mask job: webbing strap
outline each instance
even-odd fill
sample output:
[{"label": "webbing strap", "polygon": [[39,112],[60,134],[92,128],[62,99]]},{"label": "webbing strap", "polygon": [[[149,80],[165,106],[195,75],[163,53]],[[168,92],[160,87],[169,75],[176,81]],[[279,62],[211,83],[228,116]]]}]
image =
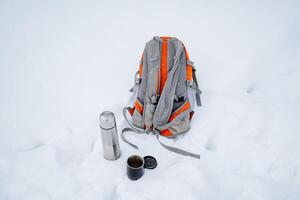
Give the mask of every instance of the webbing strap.
[{"label": "webbing strap", "polygon": [[136,149],[139,149],[137,146],[127,140],[124,135],[125,132],[130,132],[128,131],[132,132],[135,132],[135,130],[129,127],[124,128],[121,132],[121,137],[123,141],[131,146]]},{"label": "webbing strap", "polygon": [[134,148],[138,149],[138,147],[132,143],[127,140],[124,135],[126,131],[127,132],[132,132],[137,133],[141,134],[139,133],[144,133],[146,132],[142,129],[140,129],[136,127],[131,123],[127,117],[126,112],[126,111],[131,108],[129,107],[124,107],[123,110],[123,115],[125,119],[130,127],[125,127],[127,128],[122,129],[121,133],[121,137],[124,142],[128,144]]},{"label": "webbing strap", "polygon": [[200,159],[200,155],[198,154],[193,153],[177,148],[167,145],[163,143],[159,140],[159,135],[160,135],[159,131],[155,130],[156,137],[159,142],[162,146],[168,150],[173,152],[179,154],[186,156],[189,156],[195,158]]},{"label": "webbing strap", "polygon": [[192,88],[196,90],[196,98],[197,106],[201,106],[202,105],[201,103],[200,94],[202,93],[199,88],[198,85],[197,77],[196,76],[195,69],[193,69],[193,80],[195,84],[196,87],[194,87]]},{"label": "webbing strap", "polygon": [[136,85],[135,83],[130,89],[129,91],[132,92],[134,92],[134,89]]},{"label": "webbing strap", "polygon": [[[125,119],[128,123],[130,127],[128,127],[124,128],[121,132],[121,137],[123,141],[131,146],[136,149],[139,149],[136,145],[128,141],[124,136],[125,132],[132,132],[142,134],[140,133],[145,133],[147,132],[143,130],[136,127],[129,121],[127,117],[126,112],[129,107],[125,107],[123,110],[123,114]],[[160,144],[165,148],[170,151],[186,156],[194,157],[195,158],[200,159],[200,155],[199,154],[195,154],[184,150],[167,145],[163,143],[159,140],[159,136],[160,134],[158,130],[155,130],[156,137]]]}]

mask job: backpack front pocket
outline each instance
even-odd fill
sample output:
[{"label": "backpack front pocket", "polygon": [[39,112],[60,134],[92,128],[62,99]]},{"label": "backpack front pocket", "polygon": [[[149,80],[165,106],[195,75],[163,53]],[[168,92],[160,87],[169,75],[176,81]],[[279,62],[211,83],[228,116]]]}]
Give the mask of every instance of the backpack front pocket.
[{"label": "backpack front pocket", "polygon": [[170,138],[177,136],[179,134],[187,132],[190,128],[190,104],[188,100],[186,100],[185,103],[173,112],[172,113],[169,119],[168,125],[169,123],[170,125],[168,128],[161,131],[161,135]]}]

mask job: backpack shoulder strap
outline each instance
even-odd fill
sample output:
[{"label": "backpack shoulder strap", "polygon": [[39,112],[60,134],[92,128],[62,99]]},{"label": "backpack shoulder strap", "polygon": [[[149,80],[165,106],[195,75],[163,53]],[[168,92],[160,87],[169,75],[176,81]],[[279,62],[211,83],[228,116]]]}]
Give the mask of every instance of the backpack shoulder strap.
[{"label": "backpack shoulder strap", "polygon": [[180,70],[179,71],[180,65],[180,55],[182,54],[183,46],[182,44],[179,40],[176,47],[174,61],[173,66],[169,72],[168,71],[168,76],[166,81],[162,92],[156,107],[153,118],[153,124],[155,128],[159,127],[167,123],[171,114],[173,106],[175,93],[176,88],[179,76]]}]

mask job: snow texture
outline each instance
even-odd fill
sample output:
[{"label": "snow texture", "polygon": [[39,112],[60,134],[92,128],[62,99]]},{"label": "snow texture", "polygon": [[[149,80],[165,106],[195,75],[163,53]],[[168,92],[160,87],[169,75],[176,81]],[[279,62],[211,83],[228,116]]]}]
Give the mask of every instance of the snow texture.
[{"label": "snow texture", "polygon": [[[178,199],[193,200],[247,199],[252,200],[296,200],[300,199],[300,28],[299,1],[132,1],[22,1],[10,1],[0,0],[0,169],[0,200],[7,200],[142,200]],[[168,151],[159,145],[154,136],[129,134],[128,139],[137,144],[140,148],[138,152],[120,140],[122,155],[117,161],[107,161],[103,157],[97,117],[101,111],[110,110],[116,114],[119,133],[126,124],[122,116],[122,107],[128,105],[129,94],[128,89],[132,86],[134,73],[138,70],[138,62],[145,43],[156,35],[169,35],[178,37],[185,43],[191,58],[196,64],[199,82],[203,93],[202,97],[203,107],[196,108],[191,131],[176,140],[162,139],[168,144],[201,154],[201,160],[180,156]],[[125,169],[126,159],[132,154],[156,156],[159,166],[154,170],[148,170],[140,180],[134,182],[127,178]]]}]

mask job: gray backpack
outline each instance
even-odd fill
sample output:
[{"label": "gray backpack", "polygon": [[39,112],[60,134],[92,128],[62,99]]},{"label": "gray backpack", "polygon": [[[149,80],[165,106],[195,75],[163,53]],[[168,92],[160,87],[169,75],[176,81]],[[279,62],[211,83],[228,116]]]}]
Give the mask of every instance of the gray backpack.
[{"label": "gray backpack", "polygon": [[[151,41],[147,42],[143,52],[138,71],[135,76],[134,86],[130,90],[133,94],[132,107],[124,107],[123,114],[130,127],[123,129],[121,136],[124,141],[133,147],[138,149],[138,147],[130,142],[124,137],[124,133],[129,131],[137,133],[154,133],[162,146],[171,151],[184,155],[200,158],[200,155],[192,153],[164,144],[159,140],[159,136],[163,136],[169,138],[173,138],[183,133],[187,132],[190,128],[190,122],[194,113],[193,108],[196,100],[198,106],[201,106],[200,96],[201,92],[198,87],[194,66],[192,61],[189,60],[188,54],[182,42],[176,38],[172,37],[160,37],[156,36]],[[127,118],[127,111],[131,115],[132,121]]]}]

